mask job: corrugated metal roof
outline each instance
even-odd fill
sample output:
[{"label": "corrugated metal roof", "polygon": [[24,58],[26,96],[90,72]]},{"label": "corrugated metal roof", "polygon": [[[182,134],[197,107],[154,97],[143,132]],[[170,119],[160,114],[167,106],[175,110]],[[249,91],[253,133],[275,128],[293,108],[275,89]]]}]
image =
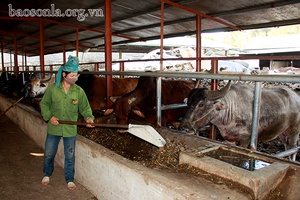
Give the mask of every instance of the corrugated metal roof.
[{"label": "corrugated metal roof", "polygon": [[[42,21],[44,32],[44,50],[45,54],[62,52],[64,43],[67,51],[76,49],[76,28],[78,28],[79,42],[79,51],[104,51],[104,33],[105,29],[104,6],[104,0],[92,0],[76,1],[66,0],[62,1],[56,0],[37,0],[33,1],[27,0],[19,1],[1,0],[0,5],[0,18],[1,22],[0,33],[0,39],[3,43],[5,53],[6,52],[14,51],[14,37],[16,37],[18,48],[18,55],[25,51],[27,56],[35,55],[39,55],[40,43],[39,33],[40,27],[40,21]],[[286,25],[299,24],[300,2],[295,0],[288,0],[284,1],[280,0],[225,0],[221,1],[213,0],[177,0],[176,3],[199,13],[200,12],[204,14],[201,20],[201,32],[232,31],[234,26],[242,30]],[[112,0],[112,31],[114,35],[112,39],[113,51],[133,52],[150,51],[145,47],[126,45],[137,40],[146,41],[160,38],[160,24],[161,4],[160,0]],[[196,18],[194,13],[188,12],[165,3],[164,28],[165,38],[195,34],[196,26]],[[60,14],[75,15],[70,16],[58,17],[59,11]],[[34,17],[29,17],[30,12],[35,10]],[[42,9],[49,9],[43,16]],[[213,18],[220,21],[214,21],[208,18]],[[227,23],[231,27],[226,26]]]}]

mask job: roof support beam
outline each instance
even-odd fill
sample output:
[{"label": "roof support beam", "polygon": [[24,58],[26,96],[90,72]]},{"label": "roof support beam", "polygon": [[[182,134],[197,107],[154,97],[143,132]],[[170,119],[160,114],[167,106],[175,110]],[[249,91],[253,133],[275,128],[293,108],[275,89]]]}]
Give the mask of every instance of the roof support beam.
[{"label": "roof support beam", "polygon": [[[161,0],[161,11],[160,26],[160,71],[164,70],[163,69],[163,50],[164,42],[163,44],[164,36],[164,8],[165,10],[164,6],[165,6],[164,0]],[[159,110],[158,108],[157,110]]]},{"label": "roof support beam", "polygon": [[29,71],[28,67],[27,66],[27,54],[25,50],[24,53],[24,59],[25,65],[24,63],[25,69],[25,71]]},{"label": "roof support beam", "polygon": [[14,70],[13,69],[12,61],[13,63],[12,54],[12,49],[9,49],[10,54],[9,52],[10,56],[10,65],[8,69],[10,71]]},{"label": "roof support beam", "polygon": [[[22,69],[24,72],[25,68],[25,64],[24,51],[24,46],[22,45],[21,51],[22,65]],[[23,81],[24,81],[24,80],[23,79]]]},{"label": "roof support beam", "polygon": [[78,49],[79,43],[79,39],[78,28],[76,28],[76,55],[78,58],[79,47]]},{"label": "roof support beam", "polygon": [[45,70],[45,68],[44,63],[45,65],[44,58],[44,34],[43,23],[44,22],[40,21],[40,35],[39,33],[40,39],[40,69],[42,73],[41,74],[42,78],[45,78],[45,74],[43,73]]},{"label": "roof support beam", "polygon": [[201,17],[200,15],[196,15],[196,72],[200,72],[201,70],[201,46],[202,48],[201,41]]},{"label": "roof support beam", "polygon": [[17,38],[15,34],[14,39],[14,72],[16,77],[18,77],[19,70],[18,63],[18,54],[17,50],[18,52],[17,47]]},{"label": "roof support beam", "polygon": [[204,13],[196,11],[192,9],[181,5],[168,0],[163,0],[166,1],[164,2],[173,6],[181,9],[195,14],[217,22],[222,24],[228,27],[230,27],[235,30],[241,30],[241,29],[228,23],[213,17]]},{"label": "roof support beam", "polygon": [[1,43],[1,57],[2,67],[2,71],[5,71],[4,58],[4,50],[3,45],[4,47],[3,42],[2,40]]},{"label": "roof support beam", "polygon": [[279,7],[296,4],[299,3],[299,0],[288,0],[280,2],[273,3],[273,2],[265,4],[262,4],[250,7],[243,8],[234,10],[221,12],[222,13],[211,14],[211,16],[218,17],[227,16],[225,15],[230,15],[234,14],[243,13],[265,9]]},{"label": "roof support beam", "polygon": [[[0,29],[0,34],[7,35],[14,35],[28,37],[33,38],[40,39],[40,36],[29,35],[27,34],[19,33],[15,32],[1,31]],[[44,36],[44,42],[45,40],[50,41],[56,42],[58,43],[74,45],[74,42],[69,42],[67,43],[61,40],[52,39],[46,38]],[[78,46],[86,49],[90,47],[83,45],[80,45]],[[30,44],[31,47],[35,46],[35,44]],[[40,48],[40,44],[39,46],[36,48]],[[50,47],[52,47],[51,45]],[[28,52],[30,52],[29,50]]]},{"label": "roof support beam", "polygon": [[[38,21],[42,20],[42,21],[59,25],[61,25],[76,28],[82,30],[83,30],[100,33],[104,33],[107,31],[97,30],[95,29],[82,26],[71,24],[66,23],[53,20],[51,20],[43,18],[32,17],[28,18],[24,17],[17,18],[9,17],[0,17],[0,20],[11,20],[28,21]],[[127,39],[135,41],[140,41],[139,39],[119,34],[116,34],[112,33],[113,36]],[[66,34],[62,35],[65,36],[65,35]],[[58,37],[60,37],[59,35]]]},{"label": "roof support beam", "polygon": [[67,44],[63,43],[63,63],[66,63],[66,45]]},{"label": "roof support beam", "polygon": [[[111,72],[112,70],[112,32],[111,27],[112,15],[111,4],[111,0],[105,0],[105,69],[107,72]],[[113,95],[112,92],[113,88],[112,87],[112,75],[108,75],[106,76],[107,94],[106,98],[107,100],[107,107],[111,106],[112,102],[111,104],[109,97]]]},{"label": "roof support beam", "polygon": [[[157,121],[157,125],[160,126],[161,126],[162,118],[161,105],[162,99],[161,95],[162,91],[162,77],[157,77],[156,80],[156,105],[157,111],[156,109]],[[163,71],[163,50],[164,42],[163,44],[164,36],[164,17],[165,5],[164,0],[161,0],[160,26],[160,71]]]}]

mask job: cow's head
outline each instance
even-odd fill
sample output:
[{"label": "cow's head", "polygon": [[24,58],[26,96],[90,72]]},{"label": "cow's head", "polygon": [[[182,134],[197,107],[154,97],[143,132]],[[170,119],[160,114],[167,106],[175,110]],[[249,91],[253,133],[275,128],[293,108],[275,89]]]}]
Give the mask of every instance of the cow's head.
[{"label": "cow's head", "polygon": [[40,95],[43,95],[48,86],[50,81],[52,78],[52,76],[49,76],[51,77],[47,79],[43,79],[35,78],[30,80],[30,82],[29,82],[27,87],[30,88],[31,88],[29,95],[32,98],[36,97]]},{"label": "cow's head", "polygon": [[205,88],[196,88],[191,91],[188,97],[187,101],[188,109],[186,113],[183,121],[180,128],[185,129],[192,130],[195,132],[200,128],[207,124],[217,115],[219,111],[225,109],[226,107],[223,103],[218,100],[225,96],[230,88],[231,84],[230,80],[227,85],[223,88],[219,90],[213,91],[208,90]]},{"label": "cow's head", "polygon": [[113,103],[113,105],[104,112],[104,115],[108,115],[114,112],[117,120],[118,124],[128,124],[128,120],[130,113],[133,113],[138,116],[143,118],[145,117],[136,104],[136,101],[138,101],[137,97],[110,97],[110,99]]}]

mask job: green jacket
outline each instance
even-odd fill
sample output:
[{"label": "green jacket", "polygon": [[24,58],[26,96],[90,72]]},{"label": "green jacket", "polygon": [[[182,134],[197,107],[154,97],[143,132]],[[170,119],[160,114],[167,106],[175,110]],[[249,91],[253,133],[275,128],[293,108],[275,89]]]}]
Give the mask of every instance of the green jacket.
[{"label": "green jacket", "polygon": [[94,117],[86,95],[82,88],[75,84],[70,87],[68,93],[65,93],[64,89],[61,84],[56,88],[54,83],[47,88],[47,89],[40,103],[41,109],[41,113],[45,121],[48,121],[47,127],[47,131],[49,134],[66,137],[71,137],[77,135],[77,125],[70,125],[60,124],[56,126],[52,125],[49,120],[54,116],[60,120],[64,120],[77,122],[78,118],[78,112],[83,116],[85,120],[89,117],[94,120]]}]

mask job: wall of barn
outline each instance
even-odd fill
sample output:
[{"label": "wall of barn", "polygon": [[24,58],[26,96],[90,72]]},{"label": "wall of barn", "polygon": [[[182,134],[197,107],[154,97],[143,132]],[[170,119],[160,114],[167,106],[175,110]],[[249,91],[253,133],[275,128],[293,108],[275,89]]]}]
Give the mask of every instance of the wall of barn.
[{"label": "wall of barn", "polygon": [[[174,177],[166,176],[166,174],[153,169],[147,168],[137,163],[131,161],[79,135],[78,134],[76,150],[76,169],[75,179],[90,191],[94,195],[99,199],[104,200],[119,199],[142,200],[165,199],[163,200],[184,199],[205,199],[208,194],[204,194],[197,190],[197,187],[189,184],[183,184],[181,179]],[[44,148],[44,144],[46,133],[46,124],[39,113],[23,105],[18,104],[10,109],[6,114],[14,123],[18,124],[20,128],[42,148]],[[57,163],[62,167],[64,162],[63,149],[63,144],[61,141],[56,158]],[[5,110],[13,103],[0,95],[0,109]]]}]

